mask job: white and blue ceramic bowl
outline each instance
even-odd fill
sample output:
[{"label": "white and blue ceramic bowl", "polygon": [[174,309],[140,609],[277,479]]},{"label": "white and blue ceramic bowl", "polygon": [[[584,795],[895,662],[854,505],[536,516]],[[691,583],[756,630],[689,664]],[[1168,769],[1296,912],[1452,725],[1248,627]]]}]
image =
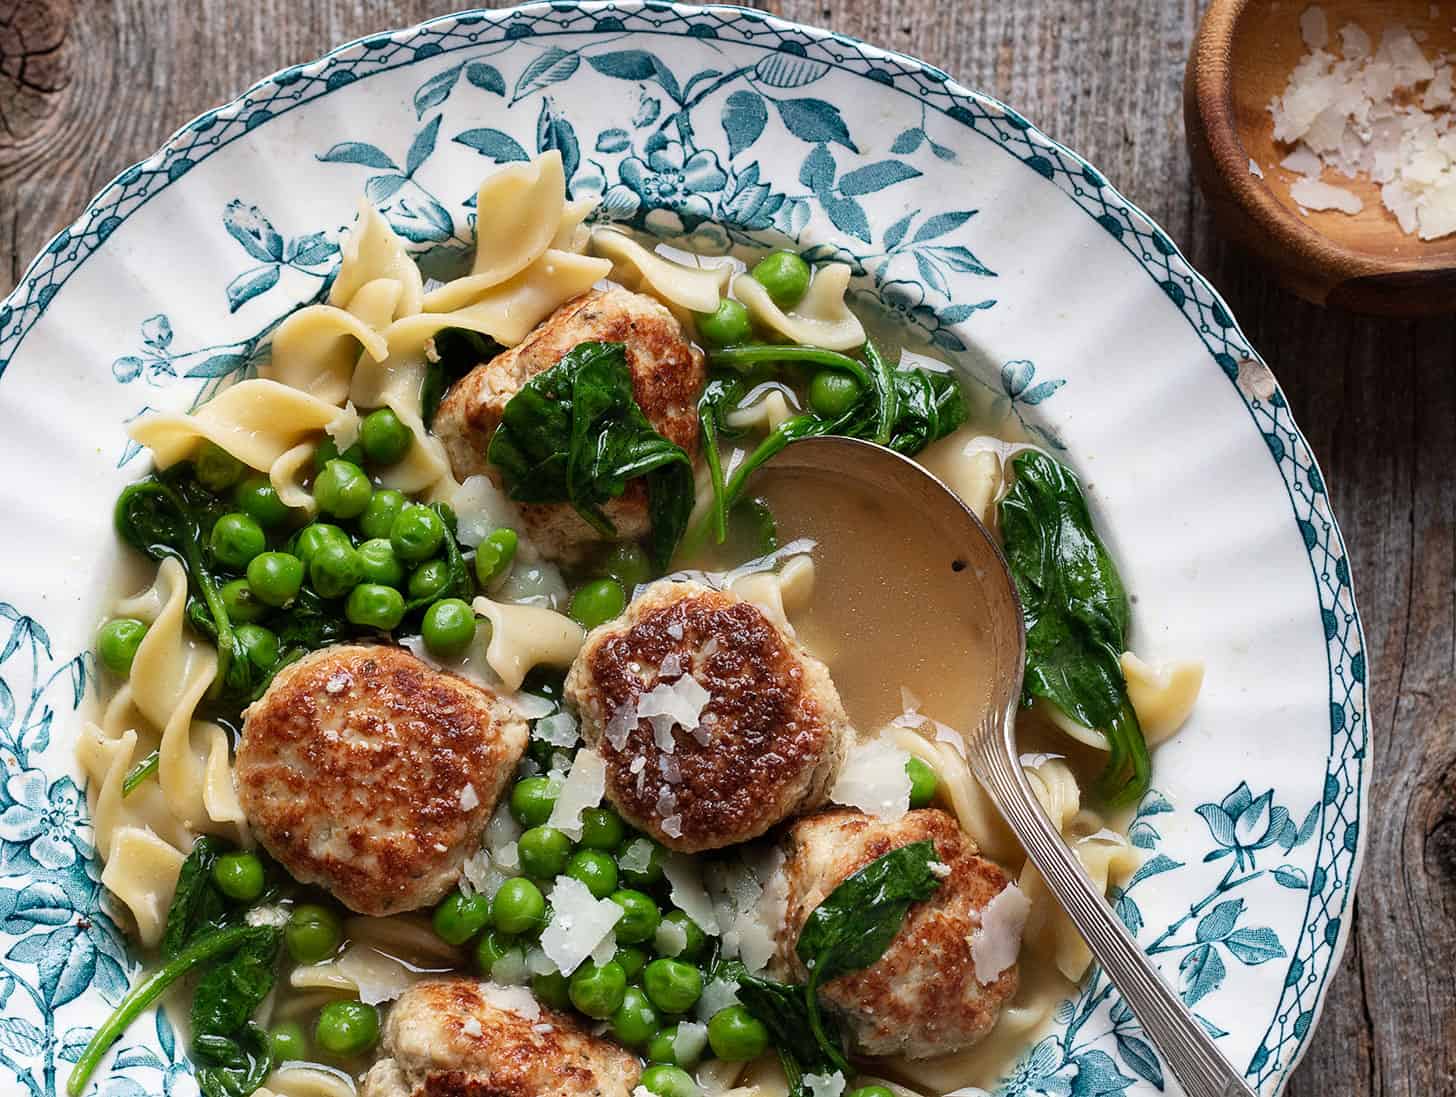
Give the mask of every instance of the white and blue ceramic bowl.
[{"label": "white and blue ceramic bowl", "polygon": [[[185,126],[155,155],[123,172],[36,258],[0,315],[0,757],[0,1091],[54,1097],[87,1038],[138,968],[100,886],[71,748],[95,678],[88,645],[117,555],[108,517],[117,490],[146,464],[123,425],[149,408],[186,408],[254,369],[279,318],[320,294],[362,190],[436,270],[456,264],[472,239],[470,199],[492,165],[559,148],[575,194],[600,195],[603,215],[712,250],[734,239],[783,240],[854,263],[860,292],[883,296],[907,344],[928,343],[959,358],[989,400],[1081,468],[1135,599],[1134,644],[1142,655],[1204,658],[1207,685],[1193,721],[1157,754],[1154,785],[1131,827],[1148,860],[1116,900],[1116,910],[1259,1092],[1277,1094],[1306,1044],[1346,938],[1369,781],[1366,659],[1347,558],[1321,474],[1278,388],[1216,293],[1160,230],[1088,164],[1008,108],[916,60],[745,10],[624,2],[561,3],[453,16],[345,45],[312,64],[285,69]],[[1145,1094],[1176,1089],[1127,1009],[1095,973],[1003,1085],[1004,1094]],[[104,1095],[193,1094],[190,1069],[164,1017],[134,1025],[98,1077]]]}]

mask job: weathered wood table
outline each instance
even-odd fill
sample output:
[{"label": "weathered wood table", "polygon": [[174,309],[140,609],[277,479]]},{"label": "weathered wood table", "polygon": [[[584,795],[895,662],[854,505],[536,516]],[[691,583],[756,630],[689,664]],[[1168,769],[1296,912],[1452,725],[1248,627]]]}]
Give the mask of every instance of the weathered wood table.
[{"label": "weathered wood table", "polygon": [[[1084,154],[1161,225],[1225,295],[1253,343],[1273,365],[1327,474],[1353,560],[1372,658],[1376,764],[1365,865],[1350,944],[1316,1038],[1288,1090],[1293,1097],[1435,1097],[1456,1094],[1456,545],[1456,322],[1449,318],[1412,323],[1368,320],[1309,307],[1278,288],[1259,267],[1218,240],[1194,187],[1183,139],[1181,84],[1187,50],[1203,6],[1202,0],[789,0],[758,6],[919,56],[1010,102],[1053,135]],[[409,0],[0,0],[0,293],[8,292],[31,257],[120,168],[149,154],[181,123],[284,64],[307,61],[338,42],[449,11],[455,4]]]}]

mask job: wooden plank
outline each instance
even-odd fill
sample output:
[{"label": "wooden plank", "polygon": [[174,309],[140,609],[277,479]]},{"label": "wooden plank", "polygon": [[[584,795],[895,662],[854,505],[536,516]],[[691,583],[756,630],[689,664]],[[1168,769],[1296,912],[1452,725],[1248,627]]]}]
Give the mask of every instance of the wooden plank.
[{"label": "wooden plank", "polygon": [[[1376,764],[1364,881],[1351,919],[1352,943],[1308,1055],[1288,1090],[1295,1097],[1340,1093],[1410,1097],[1456,1092],[1456,740],[1456,445],[1456,332],[1449,321],[1372,321],[1317,309],[1290,298],[1253,264],[1218,241],[1192,183],[1183,142],[1180,87],[1186,51],[1205,0],[968,0],[955,4],[925,0],[785,0],[758,6],[922,57],[964,82],[1000,96],[1090,159],[1164,227],[1225,294],[1251,340],[1271,362],[1320,458],[1344,527],[1369,636]],[[10,288],[31,256],[120,168],[150,153],[175,127],[283,64],[309,60],[338,42],[440,13],[434,0],[78,0],[0,0],[0,293]]]}]

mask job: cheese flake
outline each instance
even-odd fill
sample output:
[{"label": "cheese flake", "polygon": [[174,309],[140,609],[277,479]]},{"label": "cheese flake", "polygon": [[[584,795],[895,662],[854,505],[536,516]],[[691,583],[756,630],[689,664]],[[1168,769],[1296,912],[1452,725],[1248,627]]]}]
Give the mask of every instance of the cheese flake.
[{"label": "cheese flake", "polygon": [[596,899],[584,883],[571,877],[557,876],[551,897],[553,917],[541,934],[540,943],[542,951],[551,959],[562,974],[570,975],[589,957],[604,939],[613,934],[616,923],[623,916],[623,908],[609,899]]},{"label": "cheese flake", "polygon": [[584,810],[595,807],[600,803],[605,792],[606,773],[604,761],[596,751],[586,748],[578,752],[569,773],[563,782],[547,824],[560,830],[572,839],[580,839],[582,832],[581,814]]},{"label": "cheese flake", "polygon": [[995,982],[1005,970],[1015,963],[1020,950],[1023,929],[1031,908],[1031,901],[1013,882],[991,899],[982,910],[980,926],[971,934],[970,942],[977,980],[985,986]]},{"label": "cheese flake", "polygon": [[540,1006],[532,993],[525,986],[503,985],[493,982],[487,982],[480,985],[481,996],[489,1003],[499,1009],[514,1013],[525,1019],[535,1021],[541,1016]]},{"label": "cheese flake", "polygon": [[911,781],[905,767],[910,754],[883,739],[875,739],[851,748],[830,795],[831,801],[887,819],[899,819],[909,810]]}]

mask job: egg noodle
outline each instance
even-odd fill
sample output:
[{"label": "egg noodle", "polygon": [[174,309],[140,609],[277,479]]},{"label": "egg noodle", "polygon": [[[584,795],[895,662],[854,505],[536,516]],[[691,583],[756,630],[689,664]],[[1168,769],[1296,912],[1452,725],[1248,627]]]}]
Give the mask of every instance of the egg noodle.
[{"label": "egg noodle", "polygon": [[[481,529],[508,524],[513,504],[481,477],[457,484],[444,445],[426,428],[421,404],[437,336],[448,329],[477,333],[507,348],[516,345],[559,307],[608,279],[658,300],[687,326],[732,292],[760,330],[790,342],[847,351],[866,342],[865,327],[845,303],[849,266],[821,265],[801,301],[786,311],[733,258],[654,252],[623,231],[587,225],[592,203],[567,200],[560,156],[554,152],[496,171],[480,186],[475,205],[477,248],[469,271],[446,283],[426,284],[408,250],[379,211],[362,201],[326,301],[293,312],[275,331],[270,361],[190,414],[147,414],[128,428],[162,471],[187,460],[209,442],[268,480],[283,502],[308,517],[317,510],[309,488],[314,450],[327,437],[342,452],[359,438],[361,409],[390,408],[413,437],[404,458],[378,472],[378,483],[424,501],[453,502],[465,532],[485,507]],[[98,717],[82,729],[76,755],[87,785],[104,883],[126,912],[141,947],[154,950],[161,940],[182,864],[200,834],[246,849],[254,845],[234,784],[229,730],[198,714],[219,670],[216,649],[190,625],[185,564],[169,557],[157,565],[146,589],[109,607],[111,616],[136,619],[148,626],[126,678],[113,677]],[[958,737],[907,695],[903,713],[877,734],[900,757],[922,758],[938,777],[937,802],[1031,900],[1020,949],[1021,985],[988,1040],[948,1058],[878,1062],[859,1083],[883,1076],[894,1093],[937,1094],[989,1083],[1027,1046],[1089,967],[1090,954],[972,775]],[[474,603],[486,620],[472,649],[449,665],[517,700],[530,715],[532,699],[516,692],[532,667],[570,663],[584,631],[563,613],[566,587],[557,567],[523,543],[513,578]],[[262,1021],[307,1020],[321,1005],[384,987],[398,989],[431,972],[470,968],[464,951],[441,942],[424,917],[348,918],[343,955],[329,962],[295,967],[263,1004]],[[1046,705],[1026,718],[1067,734],[1068,749],[1022,759],[1033,789],[1099,888],[1125,881],[1140,861],[1116,819],[1087,807],[1078,777],[1109,743]],[[992,527],[1020,438],[998,439],[969,423],[927,451],[923,459]],[[1198,665],[1151,666],[1129,652],[1122,657],[1128,694],[1151,743],[1171,735],[1188,717],[1202,681]],[[813,599],[814,550],[738,578],[732,589],[787,629]],[[321,1064],[283,1063],[256,1092],[264,1097],[348,1097],[357,1091],[351,1072]],[[703,1090],[747,1097],[784,1097],[789,1089],[772,1054],[746,1067],[712,1060],[698,1074]],[[790,413],[793,393],[775,390],[736,413],[744,430],[765,432]],[[126,781],[155,753],[156,780]],[[469,883],[488,890],[500,880],[487,873]]]}]

